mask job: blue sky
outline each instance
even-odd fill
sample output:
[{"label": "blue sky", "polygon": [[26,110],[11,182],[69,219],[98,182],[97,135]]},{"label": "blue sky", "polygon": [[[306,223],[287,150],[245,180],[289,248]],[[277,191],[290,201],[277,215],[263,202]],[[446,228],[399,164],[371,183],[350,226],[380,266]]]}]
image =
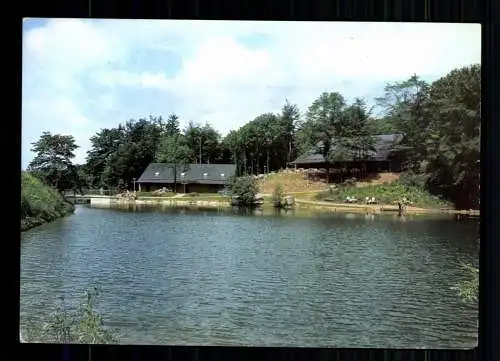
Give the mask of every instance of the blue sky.
[{"label": "blue sky", "polygon": [[102,128],[114,127],[127,119],[177,113],[183,126],[189,121],[210,123],[224,135],[265,112],[278,112],[287,98],[305,111],[308,105],[324,91],[339,91],[348,98],[363,97],[369,102],[381,94],[386,81],[402,80],[415,73],[431,82],[456,67],[480,62],[481,50],[480,24],[348,23],[253,22],[221,21],[26,19],[23,28],[22,168],[26,167],[33,157],[30,143],[37,140],[43,131],[73,135],[80,147],[77,152],[75,162],[83,163],[90,145],[89,138]]}]

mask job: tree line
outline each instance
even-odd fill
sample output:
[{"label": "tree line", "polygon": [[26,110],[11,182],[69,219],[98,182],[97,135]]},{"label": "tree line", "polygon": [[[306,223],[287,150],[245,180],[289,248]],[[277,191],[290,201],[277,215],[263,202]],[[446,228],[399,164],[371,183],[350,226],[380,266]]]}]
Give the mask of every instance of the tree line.
[{"label": "tree line", "polygon": [[115,127],[102,129],[90,138],[91,146],[84,165],[73,165],[72,160],[77,146],[72,136],[54,135],[45,131],[32,148],[36,155],[28,169],[58,189],[81,188],[129,188],[151,162],[162,162],[180,168],[192,163],[236,163],[238,175],[263,173],[284,168],[298,156],[313,149],[322,154],[329,163],[364,158],[373,147],[372,136],[378,134],[403,133],[403,141],[393,150],[404,162],[404,179],[456,203],[459,207],[473,208],[478,197],[481,104],[480,65],[473,65],[454,70],[431,84],[414,75],[403,81],[388,83],[381,97],[375,99],[376,106],[383,110],[383,116],[375,116],[364,100],[359,98],[350,103],[338,92],[324,92],[302,113],[297,105],[286,100],[280,112],[261,114],[238,129],[231,131],[224,137],[208,123],[203,124],[191,122],[182,130],[177,114],[170,114],[165,121],[161,116],[151,116],[147,119],[130,120]]}]

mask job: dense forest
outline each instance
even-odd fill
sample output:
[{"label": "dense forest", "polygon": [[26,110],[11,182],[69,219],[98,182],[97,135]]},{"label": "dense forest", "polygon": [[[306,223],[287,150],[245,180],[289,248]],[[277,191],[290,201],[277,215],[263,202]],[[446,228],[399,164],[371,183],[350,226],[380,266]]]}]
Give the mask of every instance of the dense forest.
[{"label": "dense forest", "polygon": [[[479,191],[480,128],[481,111],[480,64],[454,70],[430,84],[415,75],[403,81],[388,83],[380,97],[375,99],[377,107],[383,110],[383,115],[375,117],[364,99],[356,99],[350,104],[339,92],[324,92],[303,112],[294,104],[286,100],[279,113],[264,113],[223,137],[209,124],[191,122],[181,130],[178,115],[172,114],[165,119],[160,116],[151,116],[147,119],[130,120],[109,129],[102,129],[92,137],[86,163],[82,165],[73,165],[74,152],[77,147],[73,137],[44,133],[32,149],[37,154],[27,169],[59,190],[103,187],[107,189],[131,187],[133,180],[138,178],[149,163],[156,161],[178,165],[193,163],[237,163],[238,175],[263,173],[283,168],[298,156],[322,143],[320,151],[329,162],[344,160],[353,149],[359,155],[372,148],[371,135],[401,132],[405,137],[395,150],[404,160],[404,179],[409,183],[425,188],[432,193],[454,202],[460,208],[476,208]],[[333,153],[332,137],[343,139]],[[339,152],[339,146],[347,152]]]}]

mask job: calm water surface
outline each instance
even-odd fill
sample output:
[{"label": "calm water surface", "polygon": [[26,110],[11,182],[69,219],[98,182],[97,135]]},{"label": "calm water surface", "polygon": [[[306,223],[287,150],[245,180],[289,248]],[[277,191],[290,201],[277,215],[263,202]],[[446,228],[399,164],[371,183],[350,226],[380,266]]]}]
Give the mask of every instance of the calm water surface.
[{"label": "calm water surface", "polygon": [[471,348],[477,343],[477,306],[462,302],[451,288],[470,275],[460,267],[464,263],[478,264],[477,222],[421,218],[400,222],[391,217],[356,215],[252,215],[226,214],[210,211],[148,210],[134,211],[78,207],[74,215],[23,233],[21,244],[21,323],[44,321],[62,295],[70,304],[78,301],[82,291],[89,286],[99,284],[102,289],[97,310],[102,313],[106,324],[119,330],[121,343],[148,344],[245,345],[330,347]]}]

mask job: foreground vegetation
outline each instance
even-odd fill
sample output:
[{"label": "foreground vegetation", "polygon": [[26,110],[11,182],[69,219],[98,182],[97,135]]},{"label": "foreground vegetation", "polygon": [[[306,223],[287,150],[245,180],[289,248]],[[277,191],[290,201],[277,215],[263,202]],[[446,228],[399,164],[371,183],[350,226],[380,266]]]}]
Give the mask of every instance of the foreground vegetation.
[{"label": "foreground vegetation", "polygon": [[324,192],[318,193],[314,199],[324,201],[329,201],[343,204],[348,197],[355,198],[362,203],[366,197],[374,197],[379,204],[392,204],[396,201],[405,198],[411,201],[413,206],[421,208],[447,208],[452,207],[450,203],[442,200],[437,197],[430,194],[423,189],[416,186],[405,185],[400,182],[396,182],[388,184],[370,185],[362,187],[358,187],[346,185],[340,186]]},{"label": "foreground vegetation", "polygon": [[34,176],[26,172],[21,172],[21,231],[26,230],[45,223],[50,222],[74,211],[74,206],[68,203],[58,191],[47,185]]},{"label": "foreground vegetation", "polygon": [[102,344],[118,343],[118,339],[117,332],[104,326],[103,317],[96,312],[95,308],[99,293],[97,287],[85,291],[80,304],[78,308],[74,311],[68,310],[63,300],[55,309],[43,326],[35,325],[31,325],[23,331],[23,336],[27,342],[44,342],[67,343]]},{"label": "foreground vegetation", "polygon": [[458,292],[459,296],[465,301],[470,302],[477,302],[479,298],[479,269],[470,265],[464,265],[465,270],[469,272],[470,275],[468,279],[461,282],[455,288]]}]

